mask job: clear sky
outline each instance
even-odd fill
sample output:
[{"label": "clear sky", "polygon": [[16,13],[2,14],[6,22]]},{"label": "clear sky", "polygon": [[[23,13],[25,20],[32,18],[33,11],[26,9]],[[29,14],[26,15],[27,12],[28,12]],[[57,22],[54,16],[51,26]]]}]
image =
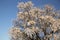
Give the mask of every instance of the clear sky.
[{"label": "clear sky", "polygon": [[[16,18],[16,15],[18,11],[17,6],[19,0],[0,0],[0,40],[9,40],[8,34],[8,30],[12,25],[12,20]],[[50,4],[54,6],[56,9],[60,9],[60,0],[31,0],[35,5],[36,6],[41,7],[46,4]],[[27,1],[31,1],[29,0],[21,0],[25,2]]]}]

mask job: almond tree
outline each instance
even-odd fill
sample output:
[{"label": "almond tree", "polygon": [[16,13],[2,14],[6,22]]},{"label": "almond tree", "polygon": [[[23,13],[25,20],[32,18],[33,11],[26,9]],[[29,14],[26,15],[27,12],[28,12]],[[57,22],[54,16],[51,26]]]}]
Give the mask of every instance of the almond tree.
[{"label": "almond tree", "polygon": [[13,26],[11,29],[10,27],[9,34],[11,38],[11,40],[59,40],[60,36],[60,15],[58,11],[56,11],[54,7],[50,5],[44,5],[46,6],[42,9],[34,6],[34,4],[30,1],[26,2],[22,2],[18,3],[17,8],[18,6],[19,13],[18,11],[16,20],[13,21]]}]

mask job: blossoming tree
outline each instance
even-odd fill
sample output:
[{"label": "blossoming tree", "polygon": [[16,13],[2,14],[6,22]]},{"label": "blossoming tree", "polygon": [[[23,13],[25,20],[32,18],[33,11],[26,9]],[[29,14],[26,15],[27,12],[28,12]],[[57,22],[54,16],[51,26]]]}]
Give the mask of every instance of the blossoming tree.
[{"label": "blossoming tree", "polygon": [[60,34],[60,16],[59,11],[54,10],[54,7],[49,5],[44,5],[46,6],[42,9],[34,6],[34,4],[30,1],[26,2],[22,2],[18,3],[18,5],[17,6],[19,11],[18,11],[16,20],[13,21],[13,27],[10,28],[9,33],[9,34],[11,38],[11,40],[59,40]]}]

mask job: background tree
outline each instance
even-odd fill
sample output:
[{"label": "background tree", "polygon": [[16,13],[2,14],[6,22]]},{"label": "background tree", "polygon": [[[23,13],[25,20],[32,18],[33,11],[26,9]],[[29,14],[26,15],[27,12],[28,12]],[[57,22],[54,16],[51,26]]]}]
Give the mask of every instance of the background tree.
[{"label": "background tree", "polygon": [[19,12],[18,12],[16,20],[13,21],[13,26],[14,27],[10,28],[9,32],[11,39],[12,40],[59,40],[60,36],[59,33],[60,35],[60,16],[58,15],[60,15],[58,11],[54,10],[54,7],[49,5],[44,5],[46,6],[42,9],[35,7],[33,3],[30,1],[26,2],[22,2],[18,3],[17,7],[18,7]]}]

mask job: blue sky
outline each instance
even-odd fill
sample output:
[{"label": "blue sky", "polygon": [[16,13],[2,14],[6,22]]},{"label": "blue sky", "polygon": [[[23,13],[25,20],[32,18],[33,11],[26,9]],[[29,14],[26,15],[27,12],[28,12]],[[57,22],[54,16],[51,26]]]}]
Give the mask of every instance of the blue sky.
[{"label": "blue sky", "polygon": [[[0,40],[9,40],[9,37],[8,37],[8,29],[12,26],[12,20],[16,18],[16,15],[18,11],[17,6],[19,0],[0,0]],[[60,9],[60,0],[31,0],[35,4],[35,6],[42,7],[43,5],[45,5],[45,4],[50,4],[53,5],[57,9],[59,10]],[[23,2],[30,1],[30,0],[22,0]],[[21,1],[21,0],[20,0]]]}]

